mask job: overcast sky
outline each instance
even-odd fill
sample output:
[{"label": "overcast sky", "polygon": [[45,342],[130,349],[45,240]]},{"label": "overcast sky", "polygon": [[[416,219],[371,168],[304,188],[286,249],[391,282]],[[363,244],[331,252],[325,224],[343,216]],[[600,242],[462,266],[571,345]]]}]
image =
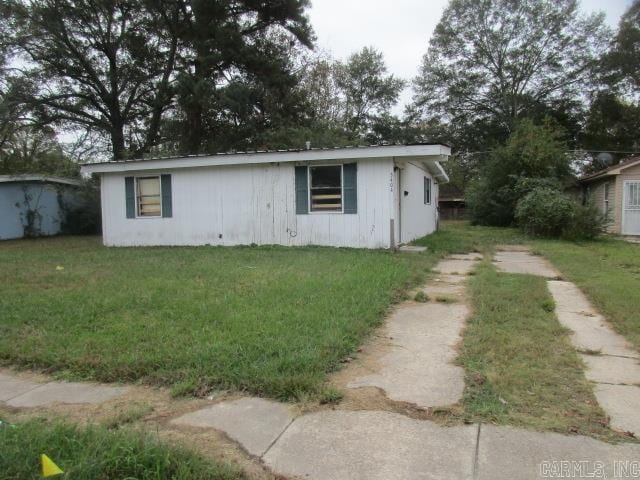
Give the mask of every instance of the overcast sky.
[{"label": "overcast sky", "polygon": [[[390,71],[396,76],[409,80],[417,74],[422,57],[426,51],[429,39],[449,0],[312,0],[312,7],[309,13],[311,21],[317,36],[318,47],[331,53],[334,57],[342,59],[365,46],[372,46],[382,51]],[[601,10],[605,12],[607,21],[612,27],[616,26],[620,17],[631,3],[631,0],[582,0],[583,9],[588,12],[592,12]],[[405,89],[401,99],[401,105],[411,100],[411,89]],[[403,108],[399,105],[394,112],[401,113]]]}]

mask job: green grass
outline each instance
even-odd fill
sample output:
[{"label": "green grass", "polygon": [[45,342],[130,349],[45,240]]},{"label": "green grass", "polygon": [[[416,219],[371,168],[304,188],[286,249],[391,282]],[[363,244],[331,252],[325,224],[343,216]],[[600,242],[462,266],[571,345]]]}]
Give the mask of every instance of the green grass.
[{"label": "green grass", "polygon": [[127,479],[150,480],[170,479],[175,480],[227,480],[249,478],[229,465],[211,462],[183,448],[169,447],[149,435],[121,430],[115,432],[96,426],[81,428],[58,422],[48,422],[44,420],[32,420],[18,425],[0,428],[0,477],[10,479],[41,479],[40,454],[47,454],[65,473],[57,478],[65,478],[77,480]]},{"label": "green grass", "polygon": [[597,404],[590,385],[584,377],[582,363],[570,342],[568,331],[560,325],[552,309],[553,302],[548,291],[545,279],[538,277],[497,273],[491,264],[484,262],[478,267],[477,275],[470,278],[470,289],[475,313],[467,322],[459,362],[466,368],[467,378],[464,399],[465,416],[471,421],[480,421],[568,433],[578,433],[606,439],[615,435],[606,426],[606,417]]},{"label": "green grass", "polygon": [[65,377],[103,381],[137,381],[172,386],[176,394],[203,394],[212,389],[231,389],[286,399],[322,396],[327,373],[339,367],[341,359],[352,354],[368,332],[380,322],[389,305],[424,276],[434,255],[401,255],[388,252],[347,249],[262,247],[102,248],[99,238],[63,237],[48,239],[0,242],[0,363],[45,370]]},{"label": "green grass", "polygon": [[619,333],[626,337],[636,348],[640,349],[640,283],[640,245],[613,239],[600,239],[602,240],[580,243],[575,243],[560,241],[534,241],[535,250],[548,258],[562,273],[565,278],[577,284]]},{"label": "green grass", "polygon": [[517,244],[522,243],[526,240],[525,236],[515,229],[507,228],[476,226],[471,226],[468,222],[462,221],[449,221],[441,223],[440,229],[437,234],[424,237],[413,242],[415,245],[426,246],[431,252],[444,254],[453,253],[482,252],[491,251],[496,244]]}]

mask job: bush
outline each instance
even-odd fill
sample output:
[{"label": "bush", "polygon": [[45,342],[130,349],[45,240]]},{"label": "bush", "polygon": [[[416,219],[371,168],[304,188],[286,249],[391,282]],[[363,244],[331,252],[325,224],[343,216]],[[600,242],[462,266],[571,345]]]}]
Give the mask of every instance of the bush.
[{"label": "bush", "polygon": [[65,213],[62,225],[62,232],[66,234],[77,235],[92,235],[101,233],[101,216],[100,193],[99,187],[91,181],[86,181],[79,189],[74,196],[69,199],[61,198],[60,205]]},{"label": "bush", "polygon": [[604,230],[605,218],[591,205],[583,206],[567,195],[557,190],[542,185],[534,188],[520,200],[518,201],[515,214],[517,224],[528,234],[549,237],[571,239],[592,239]]},{"label": "bush", "polygon": [[546,185],[550,186],[564,183],[570,176],[570,162],[565,153],[567,146],[563,139],[564,131],[548,120],[542,125],[537,125],[529,120],[523,120],[517,126],[504,145],[496,148],[480,164],[478,175],[471,183],[466,194],[467,206],[473,223],[484,225],[501,226],[513,225],[516,205],[523,196],[537,186]]}]

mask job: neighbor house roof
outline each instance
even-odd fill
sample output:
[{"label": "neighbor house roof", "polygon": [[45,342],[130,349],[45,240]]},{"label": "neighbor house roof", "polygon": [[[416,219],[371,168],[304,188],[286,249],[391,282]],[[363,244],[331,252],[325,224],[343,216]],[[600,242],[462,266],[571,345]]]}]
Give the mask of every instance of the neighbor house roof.
[{"label": "neighbor house roof", "polygon": [[47,183],[51,183],[71,185],[78,186],[82,184],[80,180],[55,176],[35,174],[20,174],[18,175],[0,175],[0,183],[24,183],[28,182]]},{"label": "neighbor house roof", "polygon": [[579,178],[578,181],[582,183],[587,183],[601,179],[606,177],[620,174],[624,170],[630,167],[640,164],[640,157],[632,157],[622,161],[619,163],[585,176]]},{"label": "neighbor house roof", "polygon": [[301,162],[321,160],[368,159],[387,157],[399,157],[426,162],[425,164],[435,176],[447,182],[448,178],[438,162],[446,160],[451,153],[451,147],[443,144],[425,143],[420,144],[356,146],[348,147],[295,149],[270,151],[269,150],[240,152],[220,153],[209,155],[193,155],[181,157],[169,157],[134,159],[89,163],[82,165],[82,173],[101,173],[200,167],[285,162]]}]

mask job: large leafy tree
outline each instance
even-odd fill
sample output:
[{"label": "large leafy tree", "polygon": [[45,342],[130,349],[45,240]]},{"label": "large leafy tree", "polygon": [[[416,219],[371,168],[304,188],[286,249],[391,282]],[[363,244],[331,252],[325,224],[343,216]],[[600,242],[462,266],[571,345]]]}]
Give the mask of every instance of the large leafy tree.
[{"label": "large leafy tree", "polygon": [[141,152],[158,142],[158,131],[162,115],[170,102],[170,85],[178,47],[178,36],[167,27],[182,15],[175,2],[161,0],[144,2],[131,0],[9,0],[4,5],[14,21],[13,42],[24,65],[24,76],[32,82],[33,93],[20,100],[37,111],[43,122],[73,126],[88,131],[99,131],[110,139],[114,158],[121,158]]},{"label": "large leafy tree", "polygon": [[175,26],[183,43],[180,58],[180,72],[178,76],[180,113],[184,126],[181,136],[181,150],[185,153],[199,153],[205,145],[210,144],[217,131],[211,128],[215,123],[215,113],[234,116],[234,111],[224,110],[224,101],[220,97],[225,95],[237,98],[244,97],[241,101],[248,110],[256,107],[251,102],[256,93],[253,87],[264,88],[274,94],[277,84],[284,93],[292,80],[283,49],[289,44],[300,43],[311,47],[312,33],[305,12],[309,0],[278,0],[269,2],[250,0],[179,0],[184,15]]},{"label": "large leafy tree", "polygon": [[622,17],[620,21],[618,31],[613,42],[611,49],[606,55],[602,64],[607,81],[610,85],[614,85],[626,93],[636,96],[640,94],[640,0],[634,0],[632,4]]},{"label": "large leafy tree", "polygon": [[405,83],[402,79],[395,78],[392,74],[388,74],[387,68],[382,53],[372,48],[365,47],[360,51],[353,54],[344,62],[338,62],[335,67],[335,82],[343,98],[343,120],[345,128],[352,137],[365,135],[370,130],[374,123],[380,123],[389,113],[392,106],[396,103]]},{"label": "large leafy tree", "polygon": [[529,117],[532,111],[539,111],[541,107],[550,107],[561,99],[577,99],[588,82],[593,68],[605,48],[608,31],[603,25],[603,15],[580,15],[578,0],[452,0],[436,28],[423,61],[420,74],[414,81],[415,94],[411,112],[418,120],[444,123],[463,149],[481,149],[500,143],[506,139],[519,119]]}]

